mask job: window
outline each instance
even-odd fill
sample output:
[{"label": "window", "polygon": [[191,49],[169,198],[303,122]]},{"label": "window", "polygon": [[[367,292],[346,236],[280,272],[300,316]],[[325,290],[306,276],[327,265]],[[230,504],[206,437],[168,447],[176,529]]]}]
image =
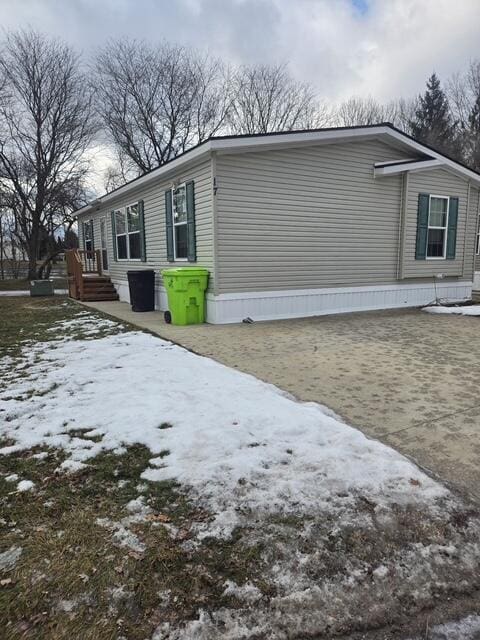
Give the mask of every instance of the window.
[{"label": "window", "polygon": [[93,251],[93,220],[89,221],[84,223],[83,224],[84,250],[88,251]]},{"label": "window", "polygon": [[165,217],[166,239],[167,258],[168,262],[181,261],[196,262],[195,204],[194,181],[189,181],[180,185],[176,185],[172,188],[167,189],[164,193],[165,203]]},{"label": "window", "polygon": [[101,241],[102,263],[102,267],[105,272],[108,271],[108,253],[107,246],[106,223],[106,218],[101,218],[100,223],[100,237]]},{"label": "window", "polygon": [[115,220],[115,237],[117,252],[117,260],[140,260],[141,258],[140,218],[138,204],[136,203],[114,212]]},{"label": "window", "polygon": [[188,256],[188,239],[187,216],[187,208],[186,185],[184,184],[172,190],[173,233],[174,243],[174,260],[186,260]]},{"label": "window", "polygon": [[427,244],[426,257],[431,259],[440,258],[445,258],[446,254],[447,227],[448,223],[449,198],[441,196],[430,196],[429,205],[429,210],[427,236]]}]

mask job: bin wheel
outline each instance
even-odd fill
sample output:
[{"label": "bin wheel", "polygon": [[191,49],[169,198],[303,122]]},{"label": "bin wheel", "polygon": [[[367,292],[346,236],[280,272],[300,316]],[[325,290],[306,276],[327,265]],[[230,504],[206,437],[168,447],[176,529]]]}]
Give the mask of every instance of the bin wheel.
[{"label": "bin wheel", "polygon": [[171,324],[172,320],[171,312],[169,311],[165,311],[164,314],[164,319],[167,324]]}]

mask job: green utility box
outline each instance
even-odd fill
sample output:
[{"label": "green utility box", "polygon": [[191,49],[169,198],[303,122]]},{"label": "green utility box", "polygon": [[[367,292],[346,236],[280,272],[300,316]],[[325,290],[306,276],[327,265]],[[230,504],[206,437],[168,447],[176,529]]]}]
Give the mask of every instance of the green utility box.
[{"label": "green utility box", "polygon": [[177,325],[186,325],[202,323],[205,321],[205,291],[207,287],[209,271],[203,268],[185,267],[166,269],[162,271],[163,282],[167,292],[169,311],[165,312],[165,322]]},{"label": "green utility box", "polygon": [[31,280],[30,283],[30,294],[32,297],[41,296],[54,296],[54,291],[53,282],[50,280]]}]

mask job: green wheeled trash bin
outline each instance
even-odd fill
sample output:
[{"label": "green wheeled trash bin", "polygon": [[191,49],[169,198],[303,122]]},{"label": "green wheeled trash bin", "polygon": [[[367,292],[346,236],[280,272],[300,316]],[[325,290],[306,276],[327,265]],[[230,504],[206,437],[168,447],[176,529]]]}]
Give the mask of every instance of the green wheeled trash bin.
[{"label": "green wheeled trash bin", "polygon": [[175,325],[186,325],[203,323],[205,320],[205,291],[207,287],[209,273],[207,269],[194,267],[180,267],[162,270],[162,276],[164,285],[167,292],[169,311],[165,312],[164,316],[167,323],[171,323]]}]

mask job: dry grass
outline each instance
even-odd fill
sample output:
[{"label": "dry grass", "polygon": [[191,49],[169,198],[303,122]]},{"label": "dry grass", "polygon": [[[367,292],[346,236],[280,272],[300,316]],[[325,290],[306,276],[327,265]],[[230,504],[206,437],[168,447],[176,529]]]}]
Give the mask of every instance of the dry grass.
[{"label": "dry grass", "polygon": [[145,639],[161,621],[176,623],[194,616],[199,607],[230,603],[230,599],[222,596],[225,580],[230,578],[241,582],[256,575],[262,586],[261,545],[244,547],[240,536],[219,544],[210,541],[189,547],[188,542],[194,535],[192,524],[210,516],[195,508],[173,484],[143,483],[142,493],[151,512],[144,521],[128,526],[147,547],[144,553],[118,546],[110,529],[96,524],[99,517],[118,523],[128,515],[124,505],[139,495],[140,474],[148,463],[149,452],[142,447],[134,447],[122,456],[100,455],[83,472],[68,476],[54,472],[63,458],[55,451],[43,460],[32,459],[31,452],[2,458],[2,476],[12,473],[35,481],[36,492],[17,493],[13,484],[1,479],[2,550],[21,546],[22,553],[15,567],[1,576],[8,581],[0,590],[1,627],[7,639],[117,638],[121,630],[129,639]]}]

